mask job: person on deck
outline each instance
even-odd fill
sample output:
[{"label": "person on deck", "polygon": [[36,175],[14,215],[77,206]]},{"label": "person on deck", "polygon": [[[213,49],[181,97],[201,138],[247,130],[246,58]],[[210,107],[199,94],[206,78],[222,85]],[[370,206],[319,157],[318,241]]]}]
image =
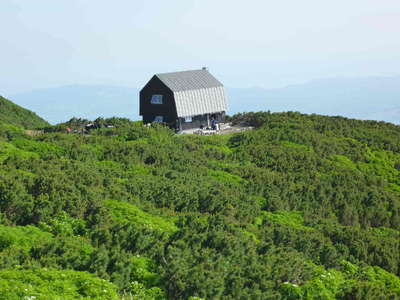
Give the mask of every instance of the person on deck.
[{"label": "person on deck", "polygon": [[213,118],[211,122],[211,126],[212,130],[217,130],[217,121]]}]

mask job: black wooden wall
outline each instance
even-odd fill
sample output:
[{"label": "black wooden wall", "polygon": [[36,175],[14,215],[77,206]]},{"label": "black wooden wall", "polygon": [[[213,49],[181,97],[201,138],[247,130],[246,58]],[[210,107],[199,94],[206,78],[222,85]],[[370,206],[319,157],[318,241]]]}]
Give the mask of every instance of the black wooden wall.
[{"label": "black wooden wall", "polygon": [[[153,77],[140,92],[140,115],[143,116],[143,120],[144,124],[153,122],[156,116],[163,116],[165,121],[169,126],[174,127],[176,126],[177,115],[176,108],[174,100],[173,92],[160,80],[155,76]],[[163,104],[151,104],[151,97],[156,94],[163,95]]]}]

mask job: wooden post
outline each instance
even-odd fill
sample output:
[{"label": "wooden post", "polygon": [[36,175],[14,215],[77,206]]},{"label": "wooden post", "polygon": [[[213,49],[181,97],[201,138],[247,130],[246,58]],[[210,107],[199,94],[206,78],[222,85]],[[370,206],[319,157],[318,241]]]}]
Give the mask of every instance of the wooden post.
[{"label": "wooden post", "polygon": [[180,132],[182,130],[181,119],[182,118],[178,117],[178,126]]}]

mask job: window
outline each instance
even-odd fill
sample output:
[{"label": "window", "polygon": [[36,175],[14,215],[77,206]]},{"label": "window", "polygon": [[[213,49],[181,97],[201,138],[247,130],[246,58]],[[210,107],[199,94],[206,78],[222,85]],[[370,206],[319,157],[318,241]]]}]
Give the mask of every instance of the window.
[{"label": "window", "polygon": [[190,116],[188,117],[183,118],[185,119],[185,123],[191,123],[192,121],[192,117]]},{"label": "window", "polygon": [[163,116],[157,116],[154,118],[154,122],[160,123],[163,122],[163,118],[164,120]]},{"label": "window", "polygon": [[163,104],[163,95],[152,95],[151,102],[151,104]]}]

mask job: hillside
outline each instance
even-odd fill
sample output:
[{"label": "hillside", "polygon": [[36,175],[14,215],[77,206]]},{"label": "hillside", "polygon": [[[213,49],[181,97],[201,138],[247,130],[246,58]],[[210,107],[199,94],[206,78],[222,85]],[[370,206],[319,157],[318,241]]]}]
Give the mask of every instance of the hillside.
[{"label": "hillside", "polygon": [[[10,97],[14,102],[18,104],[38,112],[53,124],[64,122],[74,117],[90,119],[94,119],[100,116],[105,117],[111,117],[116,116],[129,118],[134,120],[139,118],[138,111],[138,97],[139,89],[133,88],[114,86],[88,85],[70,85],[56,88],[40,89],[14,95]],[[79,110],[75,109],[79,106]]]},{"label": "hillside", "polygon": [[12,102],[1,96],[0,97],[0,123],[8,124],[17,126],[29,129],[44,127],[49,125],[48,123],[33,112],[23,108],[17,105]]},{"label": "hillside", "polygon": [[[393,77],[338,78],[319,80],[297,85],[276,89],[248,88],[226,88],[229,102],[229,114],[252,110],[253,111],[270,111],[274,112],[297,111],[304,113],[316,113],[326,115],[340,115],[348,117],[361,119],[380,120],[400,124],[400,76]],[[56,88],[40,89],[13,95],[9,97],[16,103],[37,112],[51,123],[60,123],[75,117],[94,119],[99,116],[108,117],[116,116],[129,118],[134,120],[139,119],[138,110],[138,100],[139,88],[111,86],[71,85]],[[76,107],[80,107],[78,113]]]},{"label": "hillside", "polygon": [[393,124],[295,113],[249,113],[235,116],[232,121],[256,126],[254,130],[230,135],[210,136],[176,135],[168,129],[157,126],[150,128],[122,119],[105,120],[116,127],[93,130],[90,135],[78,135],[55,132],[29,138],[18,132],[0,132],[0,299],[22,299],[34,296],[39,299],[193,299],[400,299],[400,127]]}]

